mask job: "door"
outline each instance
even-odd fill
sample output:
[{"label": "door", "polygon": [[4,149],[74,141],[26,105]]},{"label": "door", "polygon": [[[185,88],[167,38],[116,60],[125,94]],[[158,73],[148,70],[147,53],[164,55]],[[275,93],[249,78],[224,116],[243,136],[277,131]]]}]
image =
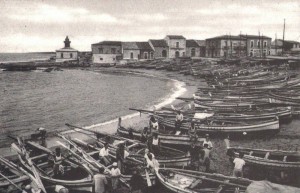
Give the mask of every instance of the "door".
[{"label": "door", "polygon": [[195,57],[195,48],[192,48],[191,51],[191,57]]},{"label": "door", "polygon": [[176,51],[175,53],[175,57],[178,58],[179,56],[179,51]]},{"label": "door", "polygon": [[130,53],[130,58],[133,59],[133,52]]},{"label": "door", "polygon": [[164,50],[162,52],[162,57],[167,57],[167,52],[168,51]]}]

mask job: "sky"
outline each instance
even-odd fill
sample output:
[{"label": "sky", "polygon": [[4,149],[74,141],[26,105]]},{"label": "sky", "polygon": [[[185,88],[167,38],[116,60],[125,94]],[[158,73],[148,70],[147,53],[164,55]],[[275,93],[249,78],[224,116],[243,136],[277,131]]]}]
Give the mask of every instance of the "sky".
[{"label": "sky", "polygon": [[91,51],[91,43],[96,43],[105,40],[134,41],[148,41],[148,39],[161,39],[168,35],[182,35],[189,39],[197,39],[202,40],[216,36],[229,34],[234,35],[241,33],[255,35],[262,34],[275,39],[275,34],[282,40],[284,19],[286,19],[286,30],[285,39],[300,41],[300,0],[294,0],[181,0],[69,0],[0,0],[0,52],[25,52],[54,51],[62,47],[66,35],[70,37],[72,47],[81,51]]}]

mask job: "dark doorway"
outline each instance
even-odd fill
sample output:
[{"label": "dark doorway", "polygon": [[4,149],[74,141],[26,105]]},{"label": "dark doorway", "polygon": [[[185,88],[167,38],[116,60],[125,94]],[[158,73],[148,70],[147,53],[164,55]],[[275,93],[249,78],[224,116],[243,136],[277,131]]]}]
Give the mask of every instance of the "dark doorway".
[{"label": "dark doorway", "polygon": [[177,51],[175,53],[175,57],[177,58],[180,56],[179,53],[180,55],[179,51]]}]

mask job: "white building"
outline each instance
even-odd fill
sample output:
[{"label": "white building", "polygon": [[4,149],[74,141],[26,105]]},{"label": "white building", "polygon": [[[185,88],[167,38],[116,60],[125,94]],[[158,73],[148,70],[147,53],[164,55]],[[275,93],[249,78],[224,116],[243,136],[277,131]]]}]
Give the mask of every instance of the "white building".
[{"label": "white building", "polygon": [[167,35],[165,38],[165,40],[167,43],[169,50],[169,58],[173,58],[184,57],[186,56],[186,38],[181,35]]},{"label": "white building", "polygon": [[73,61],[78,60],[78,51],[70,47],[70,45],[71,41],[69,40],[68,36],[67,36],[64,42],[65,46],[65,47],[58,50],[56,50],[56,62]]},{"label": "white building", "polygon": [[101,41],[103,42],[96,43],[91,45],[92,49],[93,59],[92,58],[93,62],[94,65],[101,64],[113,64],[117,63],[118,60],[122,59],[122,50],[121,48],[122,46],[120,41]]}]

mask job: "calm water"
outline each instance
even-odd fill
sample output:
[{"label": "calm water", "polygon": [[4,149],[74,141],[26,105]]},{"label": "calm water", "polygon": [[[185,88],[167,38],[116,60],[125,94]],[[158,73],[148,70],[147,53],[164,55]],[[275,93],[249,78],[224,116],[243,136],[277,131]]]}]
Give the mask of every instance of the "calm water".
[{"label": "calm water", "polygon": [[54,51],[53,53],[0,53],[0,63],[11,62],[21,62],[37,60],[46,60],[50,58],[51,56],[55,56],[55,55]]},{"label": "calm water", "polygon": [[61,72],[57,71],[49,73],[40,71],[26,72],[0,72],[0,95],[1,99],[0,104],[1,111],[0,116],[1,140],[7,139],[6,135],[11,132],[17,132],[22,133],[42,127],[52,130],[64,127],[64,123],[70,123],[82,126],[86,126],[110,120],[133,112],[127,109],[131,107],[144,108],[162,101],[171,91],[174,85],[172,81],[162,80],[134,75],[122,74],[111,74],[81,70],[65,70]]}]

